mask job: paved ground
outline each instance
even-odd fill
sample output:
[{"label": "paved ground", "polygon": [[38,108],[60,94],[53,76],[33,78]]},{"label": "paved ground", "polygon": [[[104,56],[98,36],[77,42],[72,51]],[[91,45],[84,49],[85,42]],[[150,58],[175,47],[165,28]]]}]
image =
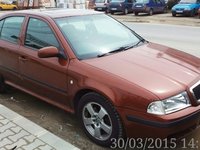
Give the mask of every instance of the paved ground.
[{"label": "paved ground", "polygon": [[[64,140],[74,145],[82,150],[103,150],[105,149],[95,144],[88,139],[81,128],[79,122],[76,118],[77,117],[60,109],[56,107],[42,101],[30,95],[13,88],[9,88],[6,94],[0,94],[0,104],[1,104],[14,111],[35,123]],[[64,149],[67,150],[69,149]]]},{"label": "paved ground", "polygon": [[200,37],[200,28],[198,27],[191,26],[173,25],[162,24],[144,23],[140,23],[126,22],[125,24],[135,31],[137,33],[147,40],[153,42],[168,46],[185,52],[191,54],[200,58]]},{"label": "paved ground", "polygon": [[195,26],[200,27],[200,18],[198,16],[192,17],[188,17],[182,16],[172,17],[171,12],[170,14],[170,10],[168,13],[162,14],[155,14],[151,16],[150,16],[146,14],[142,14],[138,16],[136,16],[132,13],[125,16],[120,14],[111,15],[115,18],[121,21],[126,22],[132,22],[147,23],[169,24],[178,25],[191,26]]},{"label": "paved ground", "polygon": [[4,106],[0,104],[0,150],[34,150],[70,150],[77,150],[79,149],[75,147],[67,142],[56,136],[48,131],[25,118]]}]

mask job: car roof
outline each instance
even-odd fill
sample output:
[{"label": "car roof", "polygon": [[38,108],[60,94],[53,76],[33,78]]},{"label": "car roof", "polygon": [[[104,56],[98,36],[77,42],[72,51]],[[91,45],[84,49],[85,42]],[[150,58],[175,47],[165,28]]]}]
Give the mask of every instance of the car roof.
[{"label": "car roof", "polygon": [[41,16],[48,16],[52,18],[58,18],[72,16],[78,16],[87,15],[98,14],[102,14],[101,12],[97,12],[93,10],[79,9],[65,9],[55,8],[52,8],[48,9],[37,9],[23,10],[12,12],[8,14],[27,14]]}]

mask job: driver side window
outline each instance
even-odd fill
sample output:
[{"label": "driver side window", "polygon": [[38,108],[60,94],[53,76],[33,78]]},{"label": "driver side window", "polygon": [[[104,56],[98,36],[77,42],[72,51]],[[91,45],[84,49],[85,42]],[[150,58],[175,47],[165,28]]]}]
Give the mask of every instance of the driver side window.
[{"label": "driver side window", "polygon": [[[0,21],[1,22],[0,25],[0,39],[3,40],[13,43],[18,43],[18,41],[20,34],[22,24],[24,20],[24,17],[17,16],[15,17],[9,17],[5,19]],[[4,24],[3,22],[4,20]]]},{"label": "driver side window", "polygon": [[59,44],[53,32],[47,23],[41,20],[34,18],[30,18],[27,29],[25,41],[25,46],[27,46],[34,49],[38,49],[49,46],[54,46],[58,48],[59,48]]}]

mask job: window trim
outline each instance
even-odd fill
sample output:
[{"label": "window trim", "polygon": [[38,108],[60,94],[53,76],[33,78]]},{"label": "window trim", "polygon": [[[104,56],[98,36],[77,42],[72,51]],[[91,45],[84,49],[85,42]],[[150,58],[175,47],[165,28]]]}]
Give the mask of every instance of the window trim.
[{"label": "window trim", "polygon": [[60,42],[60,39],[59,41],[53,29],[48,21],[44,19],[33,16],[29,16],[27,20],[28,20],[26,26],[24,33],[24,35],[23,46],[37,52],[39,49],[35,48],[25,45],[26,38],[27,34],[28,26],[31,19],[31,18],[39,20],[44,22],[48,25],[52,32],[59,46],[58,49],[59,51],[63,50],[62,46]]},{"label": "window trim", "polygon": [[[1,21],[3,20],[2,29],[1,27],[0,34],[0,40],[2,40],[6,42],[8,42],[14,44],[20,45],[21,41],[20,38],[21,40],[21,33],[23,32],[23,28],[26,18],[26,16],[22,15],[14,15],[10,16],[11,15],[4,17],[6,18],[1,18],[0,22]],[[21,26],[18,39],[17,42],[12,41],[4,39],[1,39],[1,36],[4,25],[6,19],[10,18],[14,18],[12,17],[20,17],[24,18],[21,24]]]},{"label": "window trim", "polygon": [[0,36],[1,38],[1,34],[2,30],[5,20],[4,18],[0,20],[1,22],[2,20],[2,27],[0,29]]}]

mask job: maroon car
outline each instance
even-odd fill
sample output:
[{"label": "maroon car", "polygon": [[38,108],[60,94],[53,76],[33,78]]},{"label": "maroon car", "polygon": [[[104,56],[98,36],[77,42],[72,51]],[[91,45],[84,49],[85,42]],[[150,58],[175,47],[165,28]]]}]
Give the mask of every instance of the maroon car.
[{"label": "maroon car", "polygon": [[6,85],[17,88],[69,112],[77,114],[82,127],[89,138],[98,144],[105,146],[112,144],[112,140],[124,137],[154,137],[163,138],[173,136],[198,126],[200,121],[200,59],[186,53],[157,44],[148,42],[126,26],[112,18],[102,13],[86,10],[52,10],[30,10],[13,12],[0,16],[0,91],[4,93]]}]

